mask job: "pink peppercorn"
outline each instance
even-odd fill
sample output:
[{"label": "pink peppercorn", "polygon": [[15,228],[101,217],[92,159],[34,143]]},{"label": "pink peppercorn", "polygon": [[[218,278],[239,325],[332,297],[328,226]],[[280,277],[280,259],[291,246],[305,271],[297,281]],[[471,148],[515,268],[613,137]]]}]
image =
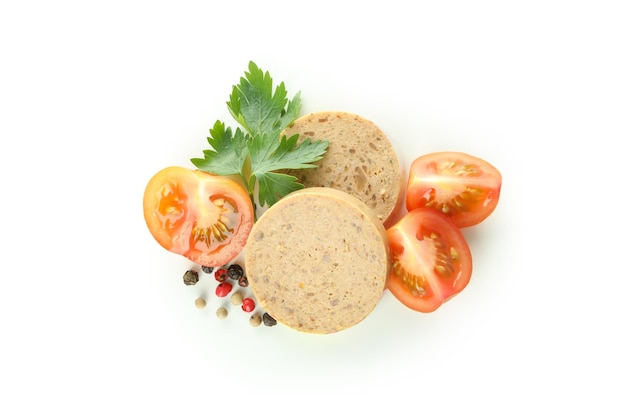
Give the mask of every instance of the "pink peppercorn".
[{"label": "pink peppercorn", "polygon": [[214,274],[215,279],[219,282],[223,282],[228,278],[227,274],[227,270],[224,268],[220,268],[216,270]]},{"label": "pink peppercorn", "polygon": [[219,297],[226,297],[231,291],[233,287],[230,283],[226,282],[222,282],[216,286],[216,295]]},{"label": "pink peppercorn", "polygon": [[255,301],[251,298],[247,297],[249,298],[244,298],[242,302],[242,310],[246,312],[252,312],[255,308]]}]

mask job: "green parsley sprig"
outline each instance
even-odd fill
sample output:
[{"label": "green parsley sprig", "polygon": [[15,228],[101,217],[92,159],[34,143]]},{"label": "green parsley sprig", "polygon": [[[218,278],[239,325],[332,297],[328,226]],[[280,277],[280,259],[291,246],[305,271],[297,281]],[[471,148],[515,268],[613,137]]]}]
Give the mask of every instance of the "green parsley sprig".
[{"label": "green parsley sprig", "polygon": [[313,163],[322,158],[328,146],[328,141],[306,139],[299,144],[297,134],[288,138],[280,133],[298,117],[301,107],[301,101],[299,92],[289,101],[285,86],[282,82],[274,88],[269,72],[262,71],[255,63],[251,61],[245,76],[240,78],[239,84],[234,86],[227,105],[232,116],[239,125],[234,132],[221,121],[216,121],[207,140],[212,149],[204,150],[204,158],[192,158],[191,162],[200,170],[223,176],[239,175],[255,207],[255,218],[257,207],[271,206],[287,194],[304,187],[297,178],[279,171],[290,169],[303,169],[317,167]]}]

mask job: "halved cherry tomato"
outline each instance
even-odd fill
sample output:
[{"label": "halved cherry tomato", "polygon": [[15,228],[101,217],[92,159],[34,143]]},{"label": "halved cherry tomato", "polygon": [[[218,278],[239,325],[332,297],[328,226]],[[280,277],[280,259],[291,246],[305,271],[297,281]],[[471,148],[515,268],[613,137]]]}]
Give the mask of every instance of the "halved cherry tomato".
[{"label": "halved cherry tomato", "polygon": [[460,229],[447,217],[435,210],[427,208],[418,208],[408,213],[399,221],[387,230],[388,238],[392,255],[392,271],[388,287],[390,291],[398,300],[411,309],[422,312],[431,312],[437,309],[446,301],[464,289],[469,282],[472,272],[472,256],[468,245]]},{"label": "halved cherry tomato", "polygon": [[422,156],[414,160],[411,165],[406,193],[406,206],[408,211],[421,207],[430,207],[440,211],[447,216],[459,227],[467,227],[475,225],[481,222],[493,212],[499,200],[502,178],[500,173],[494,166],[479,158],[460,152],[438,152]]},{"label": "halved cherry tomato", "polygon": [[192,261],[201,265],[215,267],[225,265],[236,257],[243,250],[254,221],[252,203],[244,188],[232,179],[182,167],[168,167],[155,174],[146,187],[143,201],[144,217],[149,230],[160,245],[171,252],[185,256]]}]

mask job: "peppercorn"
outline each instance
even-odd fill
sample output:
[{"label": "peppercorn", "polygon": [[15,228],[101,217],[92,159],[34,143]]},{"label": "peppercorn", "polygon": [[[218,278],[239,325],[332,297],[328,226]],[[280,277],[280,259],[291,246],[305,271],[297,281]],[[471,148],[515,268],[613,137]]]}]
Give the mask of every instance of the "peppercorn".
[{"label": "peppercorn", "polygon": [[206,305],[206,300],[202,297],[200,297],[195,300],[195,306],[200,309],[204,308]]},{"label": "peppercorn", "polygon": [[257,313],[251,315],[249,321],[251,326],[253,327],[257,327],[261,324],[262,320],[261,315]]},{"label": "peppercorn", "polygon": [[271,327],[277,324],[277,321],[271,316],[266,312],[265,312],[262,317],[263,324],[268,327]]},{"label": "peppercorn", "polygon": [[232,264],[227,268],[229,278],[235,281],[238,281],[244,274],[243,268],[240,265],[236,264]]},{"label": "peppercorn", "polygon": [[243,301],[243,296],[241,292],[237,291],[231,296],[231,303],[234,305],[241,305]]},{"label": "peppercorn", "polygon": [[201,268],[203,272],[209,274],[213,272],[214,268],[210,266],[202,266]]},{"label": "peppercorn", "polygon": [[220,319],[225,319],[228,315],[228,311],[226,308],[222,307],[221,307],[216,310],[216,316]]},{"label": "peppercorn", "polygon": [[238,281],[238,285],[242,287],[247,287],[249,283],[248,280],[248,279],[245,275],[241,277],[240,277]]},{"label": "peppercorn", "polygon": [[242,300],[242,310],[246,312],[251,312],[254,310],[255,306],[255,301],[251,298],[247,297]]},{"label": "peppercorn", "polygon": [[215,291],[217,296],[220,297],[226,297],[231,291],[233,287],[231,283],[225,282],[221,282],[223,283],[218,284]]},{"label": "peppercorn", "polygon": [[187,271],[186,271],[183,277],[184,284],[190,286],[190,285],[194,285],[198,282],[199,278],[198,276],[198,272],[197,272],[193,270],[189,270]]},{"label": "peppercorn", "polygon": [[223,268],[220,268],[216,270],[214,274],[215,279],[219,282],[224,282],[227,278],[227,270]]}]

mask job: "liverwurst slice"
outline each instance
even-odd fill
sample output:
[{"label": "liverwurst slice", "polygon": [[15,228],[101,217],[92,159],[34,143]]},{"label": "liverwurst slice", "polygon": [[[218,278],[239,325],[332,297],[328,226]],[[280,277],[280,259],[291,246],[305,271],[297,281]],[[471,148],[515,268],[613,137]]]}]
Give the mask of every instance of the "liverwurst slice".
[{"label": "liverwurst slice", "polygon": [[266,211],[253,226],[245,251],[245,265],[250,286],[261,307],[280,323],[303,332],[323,334],[332,333],[354,326],[370,314],[377,304],[387,285],[390,269],[390,251],[385,230],[376,213],[359,199],[343,191],[324,187],[314,187],[300,190],[286,196]]}]

